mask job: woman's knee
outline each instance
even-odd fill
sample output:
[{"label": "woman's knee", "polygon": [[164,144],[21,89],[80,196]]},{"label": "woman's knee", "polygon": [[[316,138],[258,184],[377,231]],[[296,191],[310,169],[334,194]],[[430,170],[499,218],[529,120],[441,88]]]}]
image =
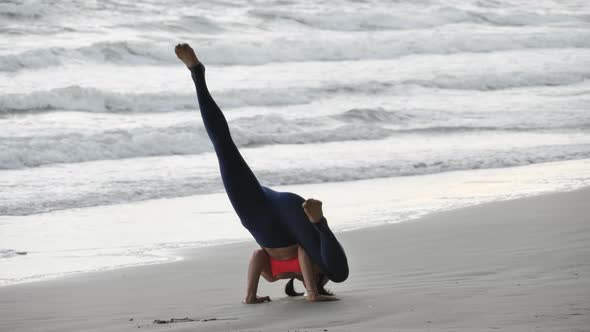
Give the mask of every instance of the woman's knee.
[{"label": "woman's knee", "polygon": [[332,282],[339,283],[343,282],[347,279],[349,275],[349,271],[348,266],[344,266],[338,269],[337,269],[328,275],[328,277]]}]

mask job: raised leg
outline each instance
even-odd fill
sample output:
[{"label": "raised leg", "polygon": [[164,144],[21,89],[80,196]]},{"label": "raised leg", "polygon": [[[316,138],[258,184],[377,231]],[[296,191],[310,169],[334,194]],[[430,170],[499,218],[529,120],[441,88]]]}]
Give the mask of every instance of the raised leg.
[{"label": "raised leg", "polygon": [[205,80],[205,70],[204,65],[200,64],[190,68],[196,88],[198,100],[204,124],[208,134],[212,142],[217,155],[222,179],[227,193],[234,208],[241,219],[246,220],[259,217],[261,210],[266,209],[266,197],[257,179],[243,158],[232,139],[225,117],[211,96],[207,88]]},{"label": "raised leg", "polygon": [[197,97],[204,125],[214,147],[218,159],[220,171],[224,186],[232,205],[246,228],[256,227],[255,222],[264,222],[264,218],[260,218],[262,211],[266,211],[268,203],[261,186],[253,173],[243,158],[232,139],[227,122],[221,110],[212,97],[207,87],[205,77],[205,67],[196,57],[192,49],[188,44],[177,45],[175,50],[178,56],[187,66],[191,72],[196,89]]}]

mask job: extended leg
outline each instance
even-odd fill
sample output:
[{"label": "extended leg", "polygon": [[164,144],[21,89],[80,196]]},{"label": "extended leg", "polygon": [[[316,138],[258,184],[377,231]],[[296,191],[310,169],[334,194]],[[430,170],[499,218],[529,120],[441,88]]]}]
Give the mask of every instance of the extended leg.
[{"label": "extended leg", "polygon": [[[265,209],[267,205],[264,193],[258,181],[236,147],[231,137],[227,122],[222,112],[208,91],[205,79],[205,66],[197,60],[190,46],[185,44],[177,46],[177,54],[190,69],[195,86],[201,114],[205,127],[214,147],[218,160],[222,179],[227,193],[232,204],[242,223],[259,220],[260,211]],[[246,228],[250,225],[245,224]]]}]

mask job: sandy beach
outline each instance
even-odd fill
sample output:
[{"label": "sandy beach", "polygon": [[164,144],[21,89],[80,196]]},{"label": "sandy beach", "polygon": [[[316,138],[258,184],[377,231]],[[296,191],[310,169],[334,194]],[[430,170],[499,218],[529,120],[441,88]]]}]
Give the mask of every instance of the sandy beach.
[{"label": "sandy beach", "polygon": [[[308,303],[301,298],[288,298],[282,294],[283,282],[271,284],[262,281],[258,294],[271,296],[272,302],[259,305],[245,305],[240,303],[243,296],[248,255],[257,246],[251,242],[188,250],[179,253],[186,258],[178,262],[75,275],[53,280],[0,287],[0,331],[122,331],[142,329],[152,331],[370,331],[374,330],[415,331],[497,330],[508,331],[590,331],[590,229],[589,216],[590,189],[573,191],[491,203],[429,215],[419,220],[346,232],[338,234],[348,254],[351,270],[350,279],[341,284],[328,284],[342,301],[331,303]],[[155,325],[154,320],[187,317],[195,321]]]}]

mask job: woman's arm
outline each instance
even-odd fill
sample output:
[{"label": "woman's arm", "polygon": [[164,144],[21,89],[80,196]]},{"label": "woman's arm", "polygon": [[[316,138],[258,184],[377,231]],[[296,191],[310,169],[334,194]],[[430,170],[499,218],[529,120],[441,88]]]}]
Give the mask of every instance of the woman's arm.
[{"label": "woman's arm", "polygon": [[303,277],[303,282],[307,290],[306,299],[311,302],[328,301],[335,301],[340,300],[333,296],[328,296],[320,295],[318,291],[317,284],[318,281],[316,277],[319,273],[319,269],[313,263],[310,258],[302,247],[300,246],[298,250],[298,257]]},{"label": "woman's arm", "polygon": [[268,282],[273,282],[279,279],[274,278],[270,272],[269,263],[268,265],[269,257],[263,249],[259,249],[254,251],[251,257],[248,270],[247,293],[244,301],[243,302],[247,304],[251,304],[262,303],[270,300],[269,296],[257,297],[257,291],[261,274]]}]

